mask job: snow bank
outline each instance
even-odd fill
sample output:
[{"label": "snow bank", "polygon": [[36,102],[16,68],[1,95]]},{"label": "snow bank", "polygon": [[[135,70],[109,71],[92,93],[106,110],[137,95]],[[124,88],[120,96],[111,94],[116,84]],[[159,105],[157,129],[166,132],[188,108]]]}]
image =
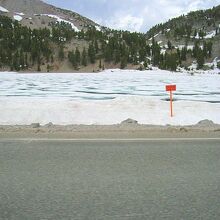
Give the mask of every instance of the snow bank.
[{"label": "snow bank", "polygon": [[0,7],[0,11],[5,12],[5,13],[9,12],[7,9],[1,6]]},{"label": "snow bank", "polygon": [[150,97],[132,97],[120,97],[114,100],[98,101],[74,101],[59,99],[44,100],[42,99],[32,99],[0,98],[0,105],[1,112],[0,117],[0,124],[5,125],[12,125],[16,124],[20,125],[25,124],[30,124],[34,122],[38,122],[44,124],[51,122],[55,124],[60,124],[64,125],[71,124],[104,124],[108,125],[112,124],[116,124],[128,118],[134,119],[143,124],[166,125],[166,124],[177,125],[188,125],[195,124],[204,119],[208,119],[220,124],[220,118],[219,114],[220,110],[220,104],[214,104],[202,102],[182,101],[178,101],[174,102],[174,116],[172,119],[169,115],[169,102]]},{"label": "snow bank", "polygon": [[63,22],[71,25],[72,29],[76,31],[77,32],[80,30],[71,22],[67,20],[63,19],[56,15],[46,14],[41,14],[41,16],[48,16],[48,17],[56,19],[58,23],[59,23]]},{"label": "snow bank", "polygon": [[[107,70],[101,73],[55,74],[27,74],[5,73],[0,73],[0,124],[8,125],[13,124],[30,124],[34,122],[38,122],[44,124],[51,122],[55,124],[116,124],[128,118],[136,119],[139,123],[147,124],[164,125],[168,124],[177,125],[187,125],[194,124],[204,119],[208,119],[220,124],[220,95],[219,91],[220,80],[220,76],[216,74],[196,74],[192,76],[186,73],[173,73],[153,68],[153,71],[115,70]],[[177,84],[177,90],[174,94],[174,118],[169,118],[169,100],[169,95],[165,90],[165,84]]]},{"label": "snow bank", "polygon": [[20,21],[23,19],[20,15],[15,15],[13,16],[15,20]]}]

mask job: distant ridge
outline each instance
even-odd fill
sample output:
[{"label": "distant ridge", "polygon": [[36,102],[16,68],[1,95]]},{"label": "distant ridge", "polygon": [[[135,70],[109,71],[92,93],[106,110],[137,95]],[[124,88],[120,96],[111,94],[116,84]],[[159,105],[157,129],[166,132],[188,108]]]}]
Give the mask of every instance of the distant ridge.
[{"label": "distant ridge", "polygon": [[[0,0],[0,6],[1,6],[9,11],[10,12],[2,12],[0,9],[0,14],[6,14],[13,19],[15,15],[16,16],[21,17],[20,23],[26,26],[33,28],[39,28],[48,27],[50,22],[52,22],[57,21],[57,17],[72,23],[77,29],[82,30],[80,29],[85,29],[89,26],[97,26],[98,24],[87,18],[69,10],[61,9],[46,3],[40,0]],[[47,15],[56,15],[54,16],[45,16]]]},{"label": "distant ridge", "polygon": [[211,9],[197,11],[172,19],[165,23],[156,25],[149,30],[146,34],[126,31],[115,30],[101,26],[87,18],[69,10],[61,9],[38,0],[0,0],[0,69],[5,70],[31,72],[94,72],[101,71],[105,69],[113,69],[117,68],[126,69],[151,70],[155,67],[160,69],[193,73],[197,71],[213,70],[218,73],[220,68],[220,5]]}]

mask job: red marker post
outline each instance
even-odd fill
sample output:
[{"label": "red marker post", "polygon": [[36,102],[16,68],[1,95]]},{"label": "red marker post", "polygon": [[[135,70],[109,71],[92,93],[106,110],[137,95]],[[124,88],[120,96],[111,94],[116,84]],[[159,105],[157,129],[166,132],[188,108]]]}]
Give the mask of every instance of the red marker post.
[{"label": "red marker post", "polygon": [[172,118],[173,116],[173,111],[172,96],[172,91],[176,91],[176,85],[167,85],[166,87],[166,91],[169,91],[170,93],[170,114]]}]

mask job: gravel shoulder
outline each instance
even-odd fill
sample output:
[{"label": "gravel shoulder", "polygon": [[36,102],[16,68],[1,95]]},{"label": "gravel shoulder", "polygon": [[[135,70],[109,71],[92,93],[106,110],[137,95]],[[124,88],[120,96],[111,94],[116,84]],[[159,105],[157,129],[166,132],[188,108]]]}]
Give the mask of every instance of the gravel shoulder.
[{"label": "gravel shoulder", "polygon": [[42,138],[79,139],[84,139],[86,138],[90,139],[102,138],[119,139],[126,138],[124,139],[135,138],[220,138],[220,125],[215,124],[211,121],[206,120],[202,121],[195,125],[191,126],[172,126],[168,125],[164,126],[142,125],[132,119],[128,119],[120,124],[114,125],[69,125],[65,126],[61,125],[55,125],[51,123],[43,126],[37,123],[29,125],[0,125],[0,138]]}]

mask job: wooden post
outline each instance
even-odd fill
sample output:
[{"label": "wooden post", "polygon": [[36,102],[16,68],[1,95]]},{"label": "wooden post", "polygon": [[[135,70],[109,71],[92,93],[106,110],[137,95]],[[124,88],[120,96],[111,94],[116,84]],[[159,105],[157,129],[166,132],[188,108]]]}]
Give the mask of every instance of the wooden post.
[{"label": "wooden post", "polygon": [[169,91],[170,93],[170,116],[173,117],[173,105],[172,101],[173,103],[172,91],[176,91],[176,85],[167,85],[166,87],[166,91]]},{"label": "wooden post", "polygon": [[170,109],[171,117],[173,117],[173,110],[172,97],[172,91],[170,91]]}]

